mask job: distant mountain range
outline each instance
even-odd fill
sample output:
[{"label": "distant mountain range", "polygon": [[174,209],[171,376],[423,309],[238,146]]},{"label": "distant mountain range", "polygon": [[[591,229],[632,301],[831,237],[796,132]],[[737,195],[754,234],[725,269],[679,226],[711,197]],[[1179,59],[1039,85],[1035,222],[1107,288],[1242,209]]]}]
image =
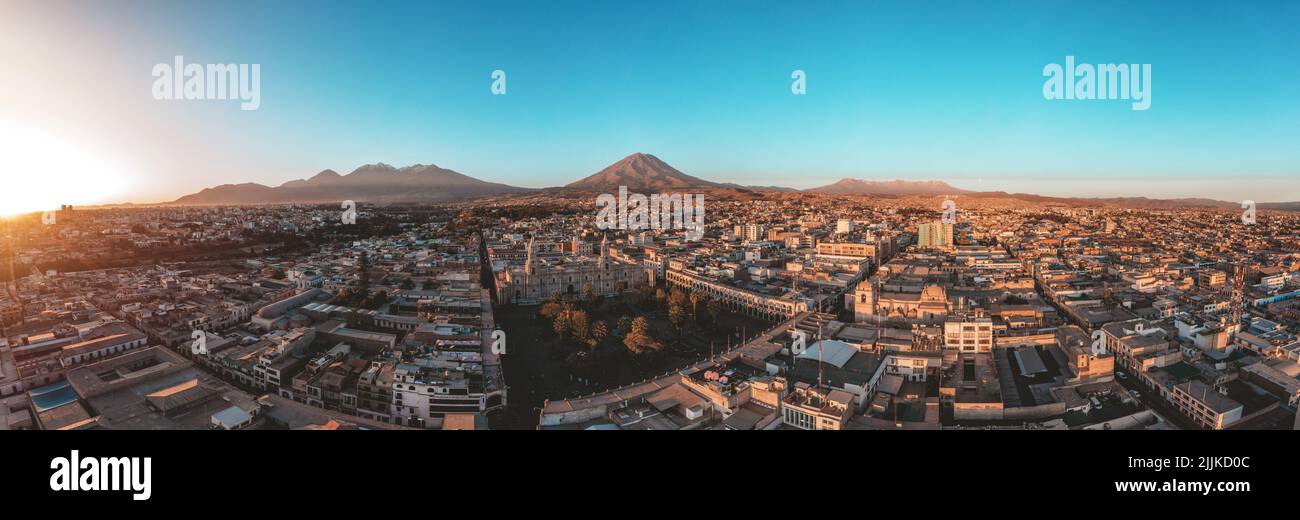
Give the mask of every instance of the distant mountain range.
[{"label": "distant mountain range", "polygon": [[904,195],[947,195],[971,193],[970,191],[955,188],[942,181],[909,181],[905,180],[879,181],[845,178],[837,182],[829,185],[808,189],[803,191],[836,195],[857,194]]},{"label": "distant mountain range", "polygon": [[341,175],[332,170],[325,170],[308,179],[289,181],[275,188],[254,183],[221,185],[179,198],[172,204],[193,205],[277,204],[286,203],[323,203],[350,200],[361,202],[410,202],[433,201],[532,191],[528,189],[487,182],[433,165],[415,165],[399,168],[380,163],[362,166],[346,175]]},{"label": "distant mountain range", "polygon": [[[1240,208],[1240,203],[1198,198],[1173,199],[1123,198],[1081,198],[1053,197],[1022,193],[978,192],[956,188],[942,181],[880,181],[846,178],[829,185],[803,190],[771,186],[747,186],[709,181],[685,174],[651,154],[634,153],[589,176],[560,188],[550,188],[540,193],[596,191],[614,193],[623,185],[631,192],[645,193],[696,190],[726,196],[761,197],[763,192],[858,196],[957,196],[990,199],[1014,199],[1028,202],[1076,205],[1109,205],[1137,209],[1212,208]],[[170,204],[187,205],[222,205],[312,203],[330,203],[345,200],[374,203],[431,202],[496,195],[525,194],[539,190],[483,181],[439,166],[418,164],[401,168],[379,163],[360,167],[345,176],[327,169],[307,179],[293,180],[276,187],[252,183],[219,185],[175,200]],[[1300,202],[1258,203],[1257,209],[1300,211]]]}]

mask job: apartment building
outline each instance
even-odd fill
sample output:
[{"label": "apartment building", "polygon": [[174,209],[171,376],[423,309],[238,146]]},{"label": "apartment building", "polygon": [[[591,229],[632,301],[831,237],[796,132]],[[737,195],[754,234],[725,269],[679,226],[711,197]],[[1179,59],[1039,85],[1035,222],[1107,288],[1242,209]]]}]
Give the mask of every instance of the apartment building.
[{"label": "apartment building", "polygon": [[392,415],[393,392],[395,363],[387,361],[372,361],[368,367],[358,376],[357,387],[358,396],[357,415],[364,418],[386,422],[390,422]]},{"label": "apartment building", "polygon": [[1219,289],[1223,288],[1226,282],[1226,273],[1220,270],[1211,268],[1198,271],[1197,276],[1197,280],[1198,286],[1208,289]]},{"label": "apartment building", "polygon": [[944,344],[945,348],[958,350],[962,352],[990,352],[993,345],[993,326],[991,318],[983,317],[973,318],[950,319],[944,322]]},{"label": "apartment building", "polygon": [[471,371],[442,370],[398,362],[393,373],[391,415],[396,423],[416,427],[430,427],[448,414],[476,414],[487,410],[487,397],[481,376],[476,377]]},{"label": "apartment building", "polygon": [[930,223],[918,224],[917,241],[917,246],[923,248],[947,248],[955,246],[954,233],[954,225],[938,221]]},{"label": "apartment building", "polygon": [[842,390],[832,390],[828,392],[816,389],[805,383],[796,383],[792,390],[781,403],[781,407],[783,423],[797,429],[812,430],[842,430],[852,415],[852,395]]},{"label": "apartment building", "polygon": [[1192,380],[1174,386],[1171,390],[1170,401],[1184,414],[1203,427],[1218,430],[1228,427],[1242,418],[1243,405],[1234,400],[1221,394],[1206,384],[1198,380]]}]

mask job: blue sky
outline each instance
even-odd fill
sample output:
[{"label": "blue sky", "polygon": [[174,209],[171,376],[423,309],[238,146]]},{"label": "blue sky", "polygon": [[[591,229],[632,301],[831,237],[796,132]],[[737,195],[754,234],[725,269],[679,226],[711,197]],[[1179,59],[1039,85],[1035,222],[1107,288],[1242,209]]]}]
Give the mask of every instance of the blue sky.
[{"label": "blue sky", "polygon": [[[632,152],[650,152],[689,174],[718,181],[806,188],[848,177],[884,179],[942,179],[960,187],[1085,196],[1203,197],[1300,201],[1300,106],[1297,100],[1300,4],[1289,2],[626,2],[620,1],[365,3],[277,3],[52,2],[20,4],[0,45],[12,72],[0,121],[60,136],[112,157],[124,185],[114,200],[163,201],[214,184],[254,181],[274,185],[328,168],[345,173],[364,163],[433,163],[486,180],[533,187],[561,185],[585,176]],[[150,95],[151,67],[177,55],[192,63],[258,63],[262,66],[261,109],[242,112],[235,101],[156,102]],[[1152,108],[1133,112],[1125,101],[1047,101],[1042,96],[1044,64],[1064,62],[1066,54],[1086,63],[1151,63]],[[507,71],[507,96],[490,94],[492,70]],[[807,72],[807,95],[790,94],[793,69]]]}]

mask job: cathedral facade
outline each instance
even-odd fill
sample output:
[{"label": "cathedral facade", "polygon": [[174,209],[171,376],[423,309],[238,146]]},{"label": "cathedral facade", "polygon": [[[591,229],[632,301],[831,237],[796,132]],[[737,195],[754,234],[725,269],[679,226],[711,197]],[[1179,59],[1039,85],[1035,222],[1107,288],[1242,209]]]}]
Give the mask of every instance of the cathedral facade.
[{"label": "cathedral facade", "polygon": [[923,322],[932,322],[941,321],[949,314],[950,306],[946,291],[941,285],[935,284],[908,287],[892,286],[879,287],[874,280],[859,283],[854,293],[853,306],[855,322],[867,322],[878,317],[883,319],[898,318]]},{"label": "cathedral facade", "polygon": [[633,289],[648,282],[647,269],[639,263],[627,262],[610,257],[607,241],[602,239],[598,258],[593,258],[581,255],[570,255],[554,261],[541,260],[535,257],[533,240],[530,239],[527,249],[527,257],[523,265],[510,266],[496,274],[498,302],[526,305],[544,302],[553,295],[565,297],[584,298],[590,288],[591,293],[602,296],[614,296]]}]

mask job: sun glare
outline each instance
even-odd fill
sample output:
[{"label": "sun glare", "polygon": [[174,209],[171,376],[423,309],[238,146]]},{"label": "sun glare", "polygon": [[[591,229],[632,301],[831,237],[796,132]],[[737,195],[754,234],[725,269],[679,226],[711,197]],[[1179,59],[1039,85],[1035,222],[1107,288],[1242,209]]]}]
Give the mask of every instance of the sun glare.
[{"label": "sun glare", "polygon": [[121,192],[123,179],[103,155],[33,129],[19,128],[4,123],[0,123],[0,189],[0,216],[11,216],[24,213],[56,209],[65,204],[75,205],[100,203]]}]

